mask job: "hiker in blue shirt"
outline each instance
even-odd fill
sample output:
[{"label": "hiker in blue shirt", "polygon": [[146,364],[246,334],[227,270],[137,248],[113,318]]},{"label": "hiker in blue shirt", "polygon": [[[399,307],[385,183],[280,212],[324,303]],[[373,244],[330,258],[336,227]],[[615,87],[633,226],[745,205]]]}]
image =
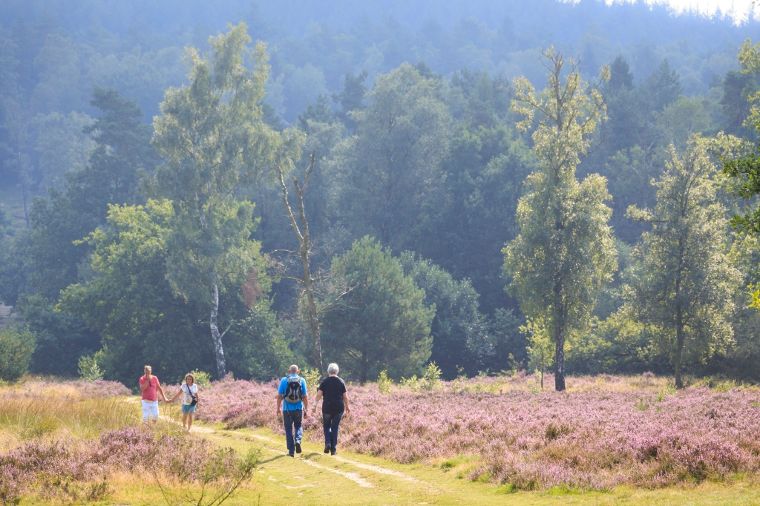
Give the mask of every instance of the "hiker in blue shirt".
[{"label": "hiker in blue shirt", "polygon": [[283,418],[287,447],[289,456],[294,457],[294,451],[301,454],[302,426],[302,418],[307,418],[308,401],[306,381],[299,374],[299,369],[297,365],[291,365],[287,376],[283,377],[278,388],[277,403],[277,416]]}]

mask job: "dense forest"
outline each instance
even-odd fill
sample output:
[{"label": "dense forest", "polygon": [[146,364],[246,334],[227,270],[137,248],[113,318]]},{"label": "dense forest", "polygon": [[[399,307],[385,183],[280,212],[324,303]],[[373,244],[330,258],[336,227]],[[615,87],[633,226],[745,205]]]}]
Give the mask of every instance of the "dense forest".
[{"label": "dense forest", "polygon": [[741,25],[634,4],[608,6],[601,2],[502,1],[438,2],[324,2],[79,1],[5,0],[0,21],[0,299],[14,314],[0,331],[0,376],[10,380],[24,372],[117,379],[131,385],[146,362],[171,379],[191,370],[268,380],[293,362],[316,368],[337,360],[350,380],[373,380],[384,370],[392,378],[410,377],[434,361],[445,378],[520,369],[555,370],[556,389],[564,389],[564,373],[672,373],[681,387],[686,375],[715,374],[760,380],[760,242],[758,134],[760,130],[760,50],[755,19]]}]

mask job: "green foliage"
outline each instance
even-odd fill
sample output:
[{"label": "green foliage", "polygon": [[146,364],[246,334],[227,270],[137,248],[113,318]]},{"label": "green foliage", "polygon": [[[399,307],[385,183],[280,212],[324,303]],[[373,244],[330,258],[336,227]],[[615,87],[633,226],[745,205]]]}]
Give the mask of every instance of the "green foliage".
[{"label": "green foliage", "polygon": [[382,370],[379,374],[377,380],[377,384],[378,390],[381,394],[385,395],[389,394],[393,385],[393,381],[388,375],[387,370]]},{"label": "green foliage", "polygon": [[104,373],[98,363],[98,353],[91,355],[85,355],[81,356],[78,362],[78,372],[81,379],[89,381],[93,381],[103,379]]},{"label": "green foliage", "polygon": [[306,368],[301,371],[301,375],[305,380],[307,384],[307,390],[313,394],[311,395],[316,395],[317,389],[320,383],[320,379],[322,378],[322,373],[318,369],[312,368]]},{"label": "green foliage", "polygon": [[229,352],[227,363],[229,370],[234,371],[238,378],[252,378],[260,380],[266,380],[277,377],[293,363],[298,363],[297,358],[289,346],[290,342],[282,325],[272,307],[269,299],[261,298],[249,309],[238,303],[227,309],[234,310],[235,321],[225,336],[226,348]]},{"label": "green foliage", "polygon": [[[247,50],[250,40],[245,23],[240,23],[225,34],[209,38],[212,52],[209,58],[204,58],[194,49],[187,50],[191,66],[188,86],[167,89],[161,108],[162,114],[154,118],[154,144],[166,162],[156,173],[154,189],[159,195],[171,199],[174,209],[170,233],[167,239],[167,277],[174,292],[197,307],[200,314],[209,315],[209,329],[218,375],[223,376],[227,372],[221,334],[218,328],[219,298],[237,289],[253,274],[262,293],[268,293],[269,287],[265,260],[260,251],[260,243],[251,239],[256,223],[253,217],[253,202],[238,199],[238,191],[242,185],[252,183],[272,163],[284,163],[292,155],[297,160],[299,137],[293,133],[279,134],[265,123],[262,105],[269,68],[264,44],[257,44],[253,52]],[[253,59],[253,69],[245,67],[247,58]]]},{"label": "green foliage", "polygon": [[626,274],[628,281],[624,296],[628,310],[643,322],[658,327],[657,335],[661,349],[668,351],[675,373],[677,386],[682,387],[682,370],[686,363],[703,362],[712,355],[730,345],[733,340],[733,329],[729,319],[735,308],[733,297],[740,285],[741,277],[727,255],[727,228],[726,209],[718,200],[715,163],[710,159],[709,142],[696,137],[691,139],[685,152],[681,155],[671,146],[668,163],[662,176],[653,183],[657,190],[657,203],[652,211],[630,207],[629,216],[650,224],[651,230],[643,234],[632,255],[632,263]]},{"label": "green foliage", "polygon": [[174,295],[166,278],[167,242],[173,211],[170,201],[150,201],[143,206],[110,206],[108,216],[108,226],[97,229],[86,239],[93,249],[91,260],[91,276],[87,282],[74,284],[63,290],[58,309],[64,314],[77,314],[102,337],[102,360],[98,362],[107,377],[132,385],[145,363],[151,364],[159,377],[176,378],[195,367],[209,365],[210,351],[202,337],[203,331],[193,318],[193,308]]},{"label": "green foliage", "polygon": [[35,340],[33,335],[28,331],[20,328],[9,327],[0,329],[0,379],[6,381],[16,381],[27,372],[35,346]]},{"label": "green foliage", "polygon": [[[201,370],[195,369],[189,372],[192,374],[194,379],[194,383],[201,387],[206,387],[210,386],[211,382],[211,374]],[[184,377],[183,377],[180,382],[184,381]]]},{"label": "green foliage", "polygon": [[431,360],[440,365],[443,375],[448,378],[456,377],[458,367],[465,367],[471,374],[475,373],[494,352],[492,340],[488,333],[488,324],[478,307],[478,295],[468,280],[457,281],[448,273],[431,262],[417,257],[411,252],[401,252],[400,259],[406,275],[412,277],[416,285],[425,292],[425,304],[436,307],[436,314],[431,326],[433,341]]},{"label": "green foliage", "polygon": [[376,241],[368,236],[353,243],[351,250],[333,259],[331,270],[331,277],[336,285],[342,287],[345,294],[326,312],[323,319],[325,355],[339,357],[339,363],[345,364],[345,369],[363,382],[378,375],[380,370],[386,368],[390,376],[397,378],[420,370],[430,356],[432,340],[429,335],[436,308],[425,305],[423,291],[415,285],[412,278],[404,274],[401,263]]},{"label": "green foliage", "polygon": [[576,167],[587,150],[596,125],[603,119],[605,111],[600,92],[584,83],[574,68],[563,81],[564,59],[551,49],[545,55],[550,68],[548,88],[538,94],[524,77],[515,81],[515,96],[511,108],[523,118],[517,126],[526,129],[537,123],[532,135],[533,147],[540,169],[529,176],[525,184],[526,189],[518,204],[517,217],[519,235],[504,248],[504,270],[511,281],[510,286],[527,318],[542,319],[556,347],[555,366],[555,383],[558,390],[564,389],[564,341],[572,331],[583,327],[587,322],[600,289],[609,281],[616,268],[616,252],[611,228],[607,225],[612,211],[605,204],[610,199],[604,177],[590,174],[581,183],[575,178]]},{"label": "green foliage", "polygon": [[441,80],[422,75],[416,68],[408,64],[403,64],[390,73],[379,76],[368,96],[368,105],[366,109],[355,111],[352,117],[357,123],[355,136],[348,139],[335,156],[339,180],[341,214],[345,219],[344,225],[357,237],[367,234],[377,237],[381,242],[397,250],[414,244],[438,211],[439,192],[442,186],[441,165],[448,150],[451,118],[442,98]]},{"label": "green foliage", "polygon": [[528,336],[527,341],[528,367],[532,370],[539,372],[543,378],[543,373],[553,365],[554,353],[554,346],[548,331],[541,320],[528,320],[525,325],[521,327],[521,331]]},{"label": "green foliage", "polygon": [[437,389],[440,385],[442,372],[435,362],[430,362],[426,367],[423,374],[422,379],[421,377],[423,389],[430,391]]}]

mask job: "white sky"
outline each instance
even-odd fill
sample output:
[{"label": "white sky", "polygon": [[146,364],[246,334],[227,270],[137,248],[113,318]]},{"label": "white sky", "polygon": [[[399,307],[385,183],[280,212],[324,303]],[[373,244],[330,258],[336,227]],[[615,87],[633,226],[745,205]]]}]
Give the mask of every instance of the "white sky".
[{"label": "white sky", "polygon": [[[724,17],[732,19],[735,24],[740,24],[745,23],[751,20],[755,22],[760,22],[760,0],[602,0],[609,5],[623,3],[644,3],[648,5],[666,5],[676,14],[681,14],[686,12],[697,13],[709,17]],[[577,3],[581,0],[569,0],[570,2]]]}]

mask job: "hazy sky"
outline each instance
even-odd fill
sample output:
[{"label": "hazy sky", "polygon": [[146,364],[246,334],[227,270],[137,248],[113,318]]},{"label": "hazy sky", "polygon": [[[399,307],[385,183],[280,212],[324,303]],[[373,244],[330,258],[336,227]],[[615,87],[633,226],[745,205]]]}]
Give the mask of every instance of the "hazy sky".
[{"label": "hazy sky", "polygon": [[[604,0],[605,4],[626,3],[644,3],[650,5],[666,5],[670,7],[674,13],[679,14],[686,12],[698,13],[710,17],[716,16],[732,18],[733,22],[739,24],[744,23],[751,19],[755,22],[760,21],[760,0]],[[569,0],[570,2],[577,3],[581,0]]]}]

